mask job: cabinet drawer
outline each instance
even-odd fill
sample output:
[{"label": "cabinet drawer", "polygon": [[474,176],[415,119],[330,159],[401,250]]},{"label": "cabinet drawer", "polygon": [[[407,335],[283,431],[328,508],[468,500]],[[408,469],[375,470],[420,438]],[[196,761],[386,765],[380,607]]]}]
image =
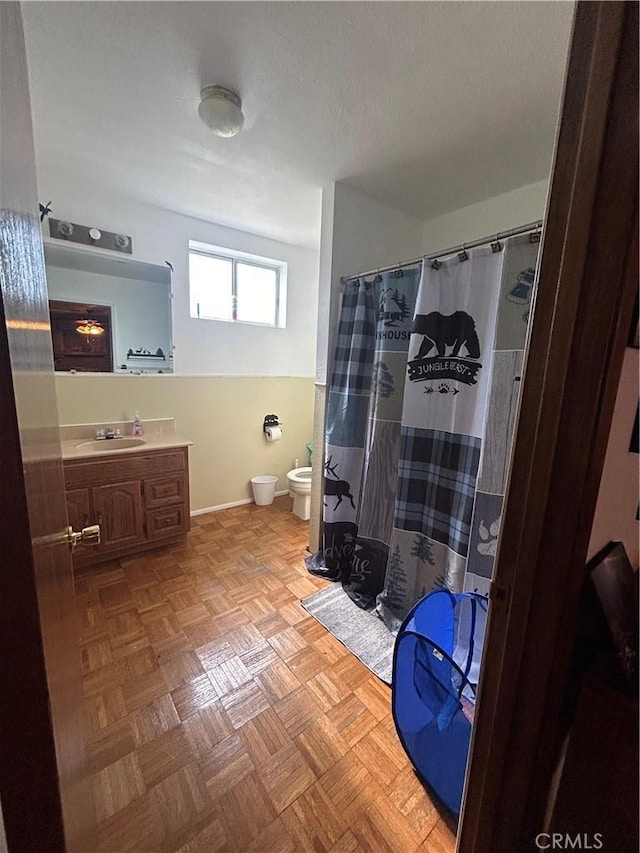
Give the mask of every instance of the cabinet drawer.
[{"label": "cabinet drawer", "polygon": [[151,478],[186,472],[187,466],[186,449],[181,448],[169,451],[158,451],[109,457],[105,459],[92,459],[64,463],[66,489],[90,487],[98,483],[115,483],[136,478]]},{"label": "cabinet drawer", "polygon": [[184,505],[177,505],[146,512],[146,525],[147,539],[152,540],[176,535],[188,531],[187,520],[187,512]]},{"label": "cabinet drawer", "polygon": [[177,503],[184,503],[185,493],[185,477],[181,474],[151,478],[146,478],[143,483],[144,493],[144,502],[147,509],[157,508]]}]

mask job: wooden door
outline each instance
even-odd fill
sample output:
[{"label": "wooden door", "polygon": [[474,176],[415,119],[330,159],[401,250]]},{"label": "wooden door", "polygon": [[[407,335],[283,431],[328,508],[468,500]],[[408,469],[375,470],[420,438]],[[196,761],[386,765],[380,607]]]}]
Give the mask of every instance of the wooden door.
[{"label": "wooden door", "polygon": [[[538,834],[544,832],[554,769],[559,759],[560,716],[589,541],[614,406],[638,283],[638,3],[578,2],[538,274],[538,286],[493,584],[468,776],[458,842],[459,853],[536,851]],[[617,849],[604,839],[603,850]]]},{"label": "wooden door", "polygon": [[113,550],[138,543],[144,538],[144,519],[142,502],[141,481],[132,481],[95,487],[90,490],[95,520],[101,529],[101,550]]},{"label": "wooden door", "polygon": [[93,849],[89,840],[95,817],[85,754],[86,734],[70,552],[66,539],[67,521],[42,244],[38,213],[28,82],[20,7],[16,2],[0,2],[0,402],[0,666],[0,795],[8,851],[52,851]]}]

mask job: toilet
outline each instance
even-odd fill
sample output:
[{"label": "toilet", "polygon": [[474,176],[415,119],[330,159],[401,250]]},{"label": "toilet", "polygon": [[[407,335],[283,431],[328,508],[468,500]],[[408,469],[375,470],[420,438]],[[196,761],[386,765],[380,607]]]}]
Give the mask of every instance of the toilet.
[{"label": "toilet", "polygon": [[293,513],[301,519],[307,521],[310,517],[310,509],[311,487],[312,467],[302,467],[290,470],[287,474],[289,493],[294,497]]}]

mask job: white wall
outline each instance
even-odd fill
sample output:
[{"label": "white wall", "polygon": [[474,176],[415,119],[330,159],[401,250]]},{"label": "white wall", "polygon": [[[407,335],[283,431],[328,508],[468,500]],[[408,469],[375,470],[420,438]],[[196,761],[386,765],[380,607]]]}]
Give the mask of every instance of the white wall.
[{"label": "white wall", "polygon": [[143,369],[148,372],[171,371],[170,361],[127,361],[127,353],[129,349],[145,348],[154,354],[160,346],[168,360],[171,343],[171,306],[167,284],[120,278],[47,264],[47,282],[50,299],[91,303],[110,306],[112,314],[114,371],[123,363],[129,369]]},{"label": "white wall", "polygon": [[490,198],[478,203],[452,211],[425,222],[423,228],[421,251],[426,254],[468,242],[544,218],[549,180],[542,180]]},{"label": "white wall", "polygon": [[[131,235],[133,240],[133,259],[162,265],[168,260],[173,266],[173,310],[174,370],[177,374],[310,376],[314,374],[318,289],[318,252],[287,244],[136,202],[123,195],[99,191],[92,187],[58,183],[54,175],[39,174],[39,197],[45,201],[53,199],[53,217]],[[285,329],[190,319],[188,284],[188,240],[194,240],[284,261],[288,263],[287,302],[287,324]]]},{"label": "white wall", "polygon": [[421,253],[423,224],[421,220],[374,200],[340,182],[323,189],[322,230],[320,252],[323,260],[320,284],[318,320],[318,340],[316,364],[316,382],[326,382],[330,368],[330,331],[336,328],[340,289],[340,277],[355,274]]},{"label": "white wall", "polygon": [[[174,376],[57,376],[56,383],[61,423],[88,423],[118,420],[138,411],[142,419],[156,417],[175,417],[180,434],[195,442],[191,450],[191,509],[200,510],[248,499],[250,476],[273,473],[279,477],[279,489],[286,488],[286,473],[297,459],[306,464],[306,443],[312,436],[313,406],[312,379],[315,367],[318,290],[318,252],[290,245],[135,202],[126,196],[57,182],[54,175],[39,175],[39,197],[44,201],[53,200],[53,216],[133,236],[133,259],[161,265],[168,261],[174,266],[172,311],[174,352]],[[188,244],[191,239],[283,261],[288,263],[287,324],[285,329],[191,319],[189,309],[188,274]],[[261,427],[265,414],[277,413],[285,424],[282,442],[266,445]]]}]

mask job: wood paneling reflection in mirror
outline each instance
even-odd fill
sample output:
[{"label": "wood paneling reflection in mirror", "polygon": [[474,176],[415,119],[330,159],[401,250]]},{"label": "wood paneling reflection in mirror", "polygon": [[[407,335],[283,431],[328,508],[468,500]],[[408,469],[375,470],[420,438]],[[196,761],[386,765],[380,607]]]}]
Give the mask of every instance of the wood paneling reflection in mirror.
[{"label": "wood paneling reflection in mirror", "polygon": [[49,300],[49,305],[55,369],[59,371],[75,370],[81,372],[112,372],[113,366],[112,323],[110,306],[54,300]]}]

